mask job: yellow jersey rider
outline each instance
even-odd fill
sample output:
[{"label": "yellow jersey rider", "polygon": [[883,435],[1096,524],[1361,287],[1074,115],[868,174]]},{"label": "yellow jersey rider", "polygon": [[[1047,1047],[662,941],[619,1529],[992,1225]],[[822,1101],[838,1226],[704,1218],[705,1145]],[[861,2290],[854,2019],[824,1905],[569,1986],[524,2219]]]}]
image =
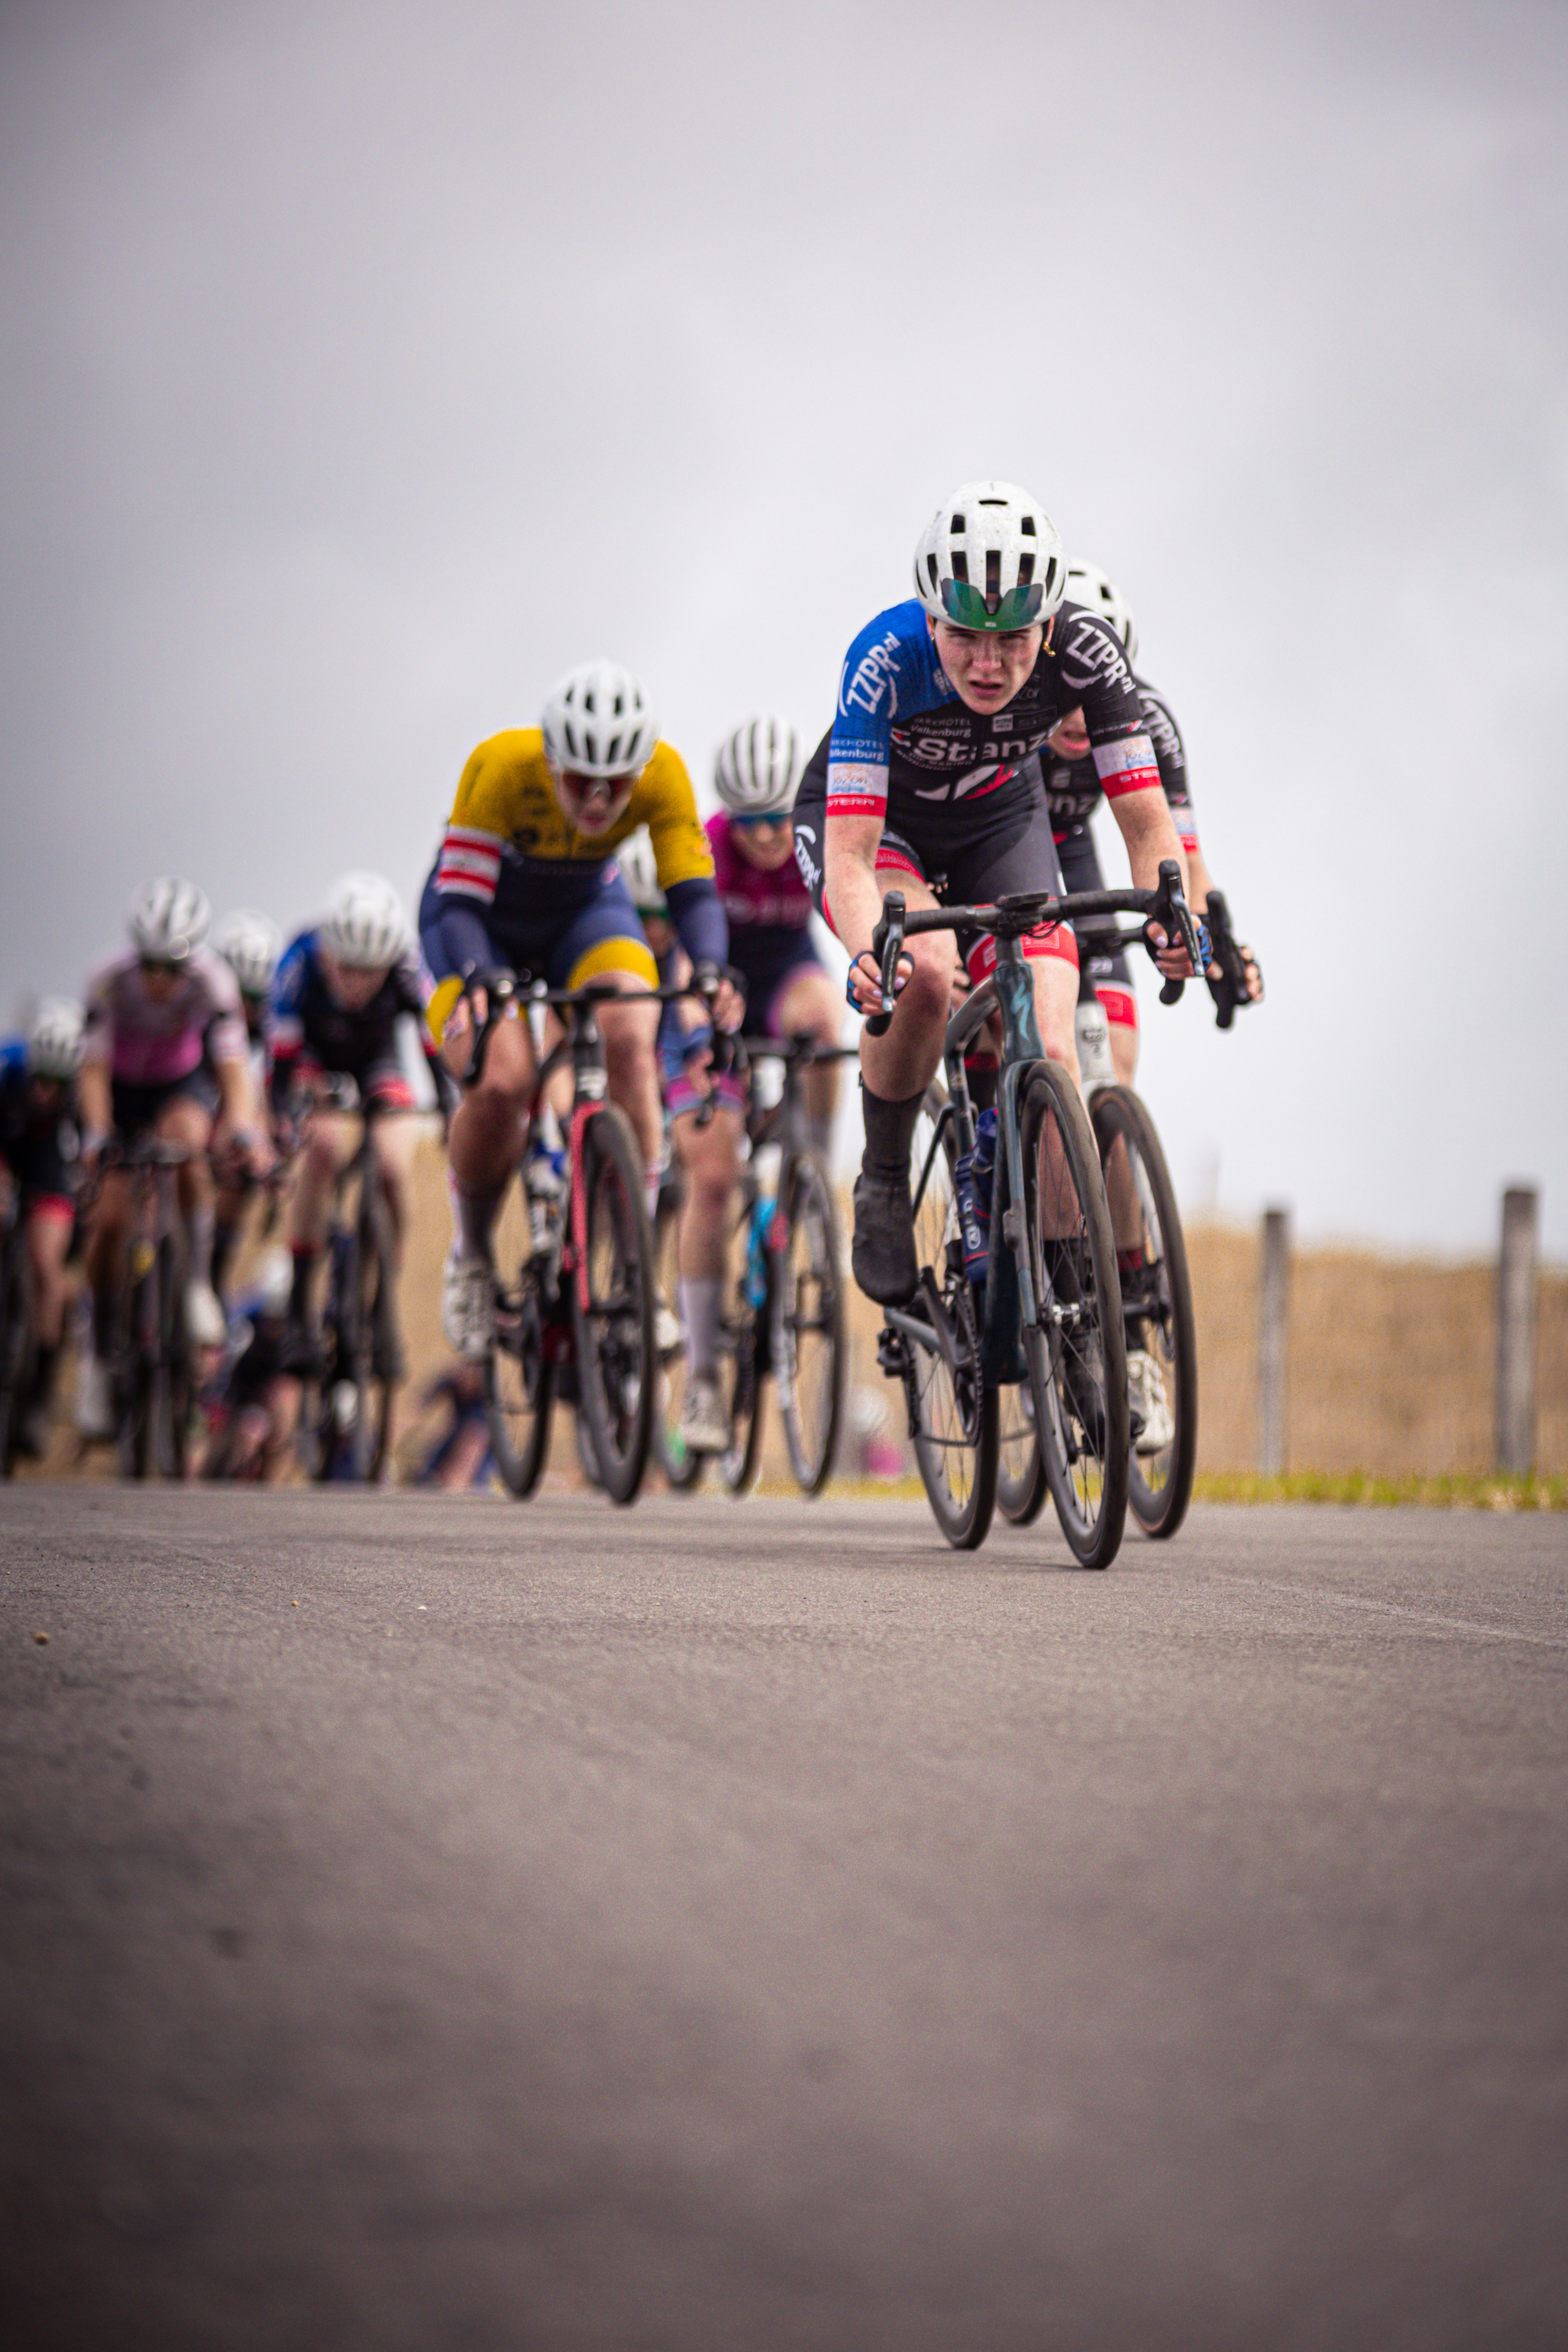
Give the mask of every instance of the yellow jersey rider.
[{"label": "yellow jersey rider", "polygon": [[[646,824],[672,920],[698,971],[723,965],[728,930],[689,777],[678,751],[661,740],[637,679],[605,658],[575,667],[551,692],[540,728],[506,730],[479,744],[464,767],[443,845],[420,903],[420,941],[435,983],[429,1019],[454,1076],[464,1076],[471,1052],[470,1003],[460,996],[464,976],[497,965],[528,971],[554,987],[575,987],[594,977],[615,977],[626,1002],[600,1007],[610,1094],[630,1118],[643,1152],[652,1206],[662,1149],[662,1116],[656,1052],[658,1007],[636,1001],[658,985],[657,971],[632,900],[613,857],[617,845]],[[480,1072],[453,1118],[449,1143],[455,1234],[444,1287],[443,1327],[459,1355],[482,1360],[492,1338],[494,1304],[489,1234],[497,1208],[521,1154],[535,1067],[527,1024],[510,1020],[492,1030]],[[742,999],[726,981],[715,1006],[720,1026],[738,1025]]]}]

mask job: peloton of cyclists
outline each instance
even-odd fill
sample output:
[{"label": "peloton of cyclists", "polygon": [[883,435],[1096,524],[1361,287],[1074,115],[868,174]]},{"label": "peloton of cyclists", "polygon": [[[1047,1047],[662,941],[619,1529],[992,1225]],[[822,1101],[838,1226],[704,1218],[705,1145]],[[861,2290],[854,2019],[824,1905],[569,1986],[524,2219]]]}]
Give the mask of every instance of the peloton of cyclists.
[{"label": "peloton of cyclists", "polygon": [[[93,1176],[111,1133],[130,1140],[146,1130],[188,1152],[177,1173],[177,1196],[190,1243],[185,1318],[191,1339],[200,1349],[222,1347],[226,1322],[210,1280],[214,1215],[208,1150],[232,1150],[255,1177],[264,1176],[273,1159],[250,1069],[243,1013],[233,971],[205,943],[210,922],[209,902],[195,886],[176,877],[160,877],[139,892],[130,912],[131,950],[107,960],[92,975],[86,993],[86,1033],[79,1084],[83,1179]],[[89,1340],[80,1366],[77,1416],[82,1436],[98,1441],[114,1434],[109,1365],[116,1303],[124,1280],[131,1192],[123,1173],[107,1168],[87,1224],[86,1273],[91,1305]]]},{"label": "peloton of cyclists", "polygon": [[[457,1099],[427,1025],[430,988],[411,950],[406,913],[395,886],[377,874],[356,870],[335,884],[324,919],[297,935],[282,954],[274,980],[270,1027],[272,1108],[280,1130],[308,1104],[310,1111],[289,1209],[289,1242],[294,1264],[289,1327],[304,1361],[314,1354],[310,1291],[325,1237],[332,1188],[352,1141],[353,1121],[322,1100],[329,1077],[352,1078],[362,1104],[393,1111],[411,1111],[416,1100],[398,1055],[398,1024],[409,1020],[416,1030],[444,1114]],[[377,1117],[371,1138],[398,1244],[406,1227],[408,1170],[416,1136],[411,1119]],[[401,1377],[402,1366],[377,1365],[388,1380]]]},{"label": "peloton of cyclists", "polygon": [[[852,642],[842,668],[835,722],[809,764],[795,808],[795,855],[815,902],[850,953],[849,1001],[863,1015],[878,1009],[880,979],[869,944],[886,887],[900,887],[910,908],[991,900],[1007,891],[1061,890],[1060,869],[1034,756],[1066,713],[1081,707],[1089,754],[1127,846],[1135,887],[1155,887],[1162,858],[1183,858],[1132,676],[1117,635],[1099,614],[1065,602],[1068,561],[1051,520],[1028,492],[1001,481],[965,483],[940,508],[915,551],[916,597],[880,613]],[[938,1066],[952,995],[952,941],[940,932],[910,940],[898,1007],[884,1035],[863,1034],[860,1047],[866,1142],[855,1194],[854,1274],[863,1291],[881,1304],[907,1299],[918,1280],[908,1181],[909,1150],[924,1089]],[[1077,946],[1070,927],[1055,925],[1030,938],[1037,1014],[1047,1054],[1076,1071]],[[1184,950],[1152,932],[1163,972],[1191,977]],[[984,938],[963,943],[972,977],[983,977],[995,959],[994,943]]]},{"label": "peloton of cyclists", "polygon": [[76,1084],[84,1045],[81,1008],[68,1000],[49,997],[38,1005],[25,1037],[0,1043],[0,1195],[10,1195],[25,1224],[32,1287],[33,1339],[32,1379],[15,1440],[19,1453],[39,1460],[47,1450],[50,1411],[67,1303],[66,1262],[74,1228],[78,1149]]},{"label": "peloton of cyclists", "polygon": [[[663,1151],[663,1115],[655,1046],[660,1008],[645,999],[658,982],[657,966],[613,853],[646,824],[669,915],[697,976],[712,978],[717,1024],[737,1027],[742,1001],[723,972],[729,935],[689,774],[677,751],[660,739],[640,684],[625,668],[601,658],[570,671],[548,697],[541,727],[506,730],[479,745],[463,770],[442,847],[420,903],[420,940],[436,984],[430,1020],[452,1074],[465,1087],[448,1138],[455,1230],[443,1295],[443,1328],[458,1355],[482,1361],[494,1331],[493,1219],[520,1157],[536,1066],[527,1022],[508,1018],[490,1029],[479,1074],[468,1078],[476,1026],[487,1017],[482,988],[463,992],[474,974],[498,967],[527,971],[556,988],[577,988],[594,977],[614,982],[618,998],[599,1007],[611,1097],[628,1116],[643,1154],[650,1213],[657,1202]],[[657,1319],[661,1351],[679,1343],[672,1314],[661,1300]]]}]

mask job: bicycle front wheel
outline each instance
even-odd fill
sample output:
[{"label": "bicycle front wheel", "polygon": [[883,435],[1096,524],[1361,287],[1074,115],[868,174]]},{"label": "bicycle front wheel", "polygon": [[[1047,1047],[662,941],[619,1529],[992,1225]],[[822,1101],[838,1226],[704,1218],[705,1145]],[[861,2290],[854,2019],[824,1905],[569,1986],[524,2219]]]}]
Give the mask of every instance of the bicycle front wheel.
[{"label": "bicycle front wheel", "polygon": [[171,1234],[165,1234],[156,1247],[156,1357],[153,1372],[151,1400],[153,1448],[160,1475],[174,1482],[184,1479],[194,1385],[191,1342],[186,1322],[184,1255]]},{"label": "bicycle front wheel", "polygon": [[658,1371],[654,1340],[652,1238],[644,1199],[644,1179],[640,1155],[628,1121],[615,1105],[599,1106],[586,1128],[583,1143],[584,1256],[572,1279],[572,1310],[583,1412],[587,1412],[605,1490],[616,1503],[628,1504],[637,1493],[649,1450]]},{"label": "bicycle front wheel", "polygon": [[998,1391],[999,1455],[997,1506],[1011,1525],[1025,1527],[1034,1523],[1049,1493],[1044,1465],[1037,1440],[1033,1393],[1027,1380],[1002,1386]]},{"label": "bicycle front wheel", "polygon": [[1061,1066],[1045,1060],[1033,1066],[1021,1089],[1020,1139],[1024,1183],[1024,1231],[1038,1320],[1024,1335],[1040,1453],[1063,1532],[1079,1564],[1096,1570],[1108,1566],[1121,1545],[1127,1510],[1130,1444],[1126,1362],[1114,1243],[1094,1135],[1077,1087]]},{"label": "bicycle front wheel", "polygon": [[998,1431],[996,1391],[983,1381],[973,1286],[965,1275],[953,1182],[956,1146],[952,1121],[942,1118],[948,1097],[935,1083],[927,1091],[911,1145],[910,1183],[921,1285],[910,1312],[931,1322],[930,1341],[901,1334],[913,1419],[916,1465],[938,1525],[954,1549],[976,1549],[989,1530],[996,1499]]},{"label": "bicycle front wheel", "polygon": [[1196,1341],[1192,1294],[1179,1213],[1157,1134],[1145,1105],[1129,1087],[1101,1089],[1090,1109],[1117,1243],[1124,1334],[1128,1352],[1130,1400],[1138,1405],[1145,1426],[1133,1439],[1130,1463],[1130,1506],[1139,1527],[1151,1538],[1169,1538],[1180,1527],[1190,1499],[1195,1465],[1197,1425]]},{"label": "bicycle front wheel", "polygon": [[373,1484],[380,1478],[389,1438],[395,1370],[400,1350],[392,1293],[392,1244],[389,1216],[377,1191],[373,1190],[358,1216],[353,1261],[344,1273],[350,1318],[345,1367],[352,1395],[349,1444],[352,1468],[355,1479]]},{"label": "bicycle front wheel", "polygon": [[[688,1491],[700,1481],[706,1457],[690,1450],[680,1434],[680,1421],[686,1384],[687,1360],[684,1347],[665,1356],[660,1362],[654,1423],[654,1445],[659,1465],[672,1490]],[[678,1238],[681,1204],[679,1192],[668,1186],[660,1198],[656,1230],[656,1260],[659,1297],[673,1308],[679,1297]]]},{"label": "bicycle front wheel", "polygon": [[804,1494],[815,1496],[830,1474],[836,1457],[843,1411],[847,1360],[837,1221],[830,1183],[819,1154],[807,1150],[787,1167],[776,1216],[784,1218],[784,1245],[774,1254],[773,1283],[772,1366],[792,1467]]},{"label": "bicycle front wheel", "polygon": [[5,1238],[3,1277],[0,1281],[0,1476],[9,1477],[13,1473],[26,1402],[29,1376],[29,1335],[26,1270],[20,1225]]}]

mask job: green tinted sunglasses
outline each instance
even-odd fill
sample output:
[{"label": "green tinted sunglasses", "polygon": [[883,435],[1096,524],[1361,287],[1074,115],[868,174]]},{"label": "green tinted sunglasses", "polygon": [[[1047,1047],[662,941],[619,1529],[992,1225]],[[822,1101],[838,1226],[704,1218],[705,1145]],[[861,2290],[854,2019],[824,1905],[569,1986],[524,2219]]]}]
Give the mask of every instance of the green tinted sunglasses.
[{"label": "green tinted sunglasses", "polygon": [[956,625],[970,630],[997,633],[1017,631],[1029,625],[1038,618],[1044,599],[1044,584],[1037,583],[1018,585],[993,600],[968,583],[951,578],[941,582],[941,595],[947,618]]}]

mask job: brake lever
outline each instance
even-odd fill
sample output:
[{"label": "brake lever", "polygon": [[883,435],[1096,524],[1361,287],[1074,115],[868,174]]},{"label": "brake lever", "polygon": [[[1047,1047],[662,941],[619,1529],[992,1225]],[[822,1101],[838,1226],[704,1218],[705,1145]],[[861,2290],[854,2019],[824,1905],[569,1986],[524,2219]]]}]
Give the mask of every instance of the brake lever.
[{"label": "brake lever", "polygon": [[1209,890],[1206,919],[1216,962],[1222,967],[1219,980],[1208,979],[1209,990],[1216,1009],[1216,1026],[1223,1031],[1231,1028],[1237,1009],[1251,1001],[1247,992],[1245,963],[1232,930],[1227,902],[1220,890]]},{"label": "brake lever", "polygon": [[880,957],[880,1011],[866,1019],[866,1034],[879,1037],[888,1031],[897,1002],[894,986],[899,962],[903,951],[906,901],[902,892],[891,891],[885,895],[883,917],[873,931],[872,952]]},{"label": "brake lever", "polygon": [[[1161,922],[1168,940],[1178,935],[1196,974],[1203,971],[1204,964],[1196,929],[1183,892],[1179,865],[1173,859],[1161,860],[1159,868],[1160,896],[1149,919]],[[1184,992],[1185,981],[1178,978],[1165,978],[1160,991],[1160,1003],[1166,1006],[1179,1002]]]}]

